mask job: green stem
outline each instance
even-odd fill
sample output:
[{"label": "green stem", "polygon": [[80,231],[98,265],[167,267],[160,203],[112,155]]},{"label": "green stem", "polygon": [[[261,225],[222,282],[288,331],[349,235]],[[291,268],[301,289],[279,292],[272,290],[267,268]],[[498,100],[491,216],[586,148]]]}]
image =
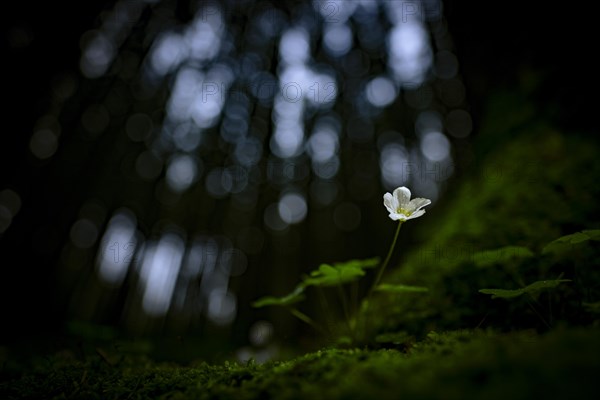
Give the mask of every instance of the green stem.
[{"label": "green stem", "polygon": [[322,287],[321,286],[317,286],[317,290],[321,307],[321,309],[325,317],[324,319],[325,321],[325,327],[330,333],[333,332],[333,331],[330,324],[328,323],[333,319],[329,318],[333,315],[329,306],[324,292]]},{"label": "green stem", "polygon": [[369,293],[370,294],[377,287],[390,260],[397,241],[402,224],[402,222],[399,222],[395,235],[387,255],[381,267],[378,272],[378,273]]},{"label": "green stem", "polygon": [[345,294],[341,284],[337,285],[338,290],[338,294],[341,300],[342,306],[343,311],[346,324],[348,330],[348,334],[354,338],[353,329],[350,322],[350,317],[349,313],[348,306]]},{"label": "green stem", "polygon": [[368,318],[369,314],[368,310],[370,303],[372,293],[378,285],[389,262],[393,253],[399,234],[401,227],[403,222],[399,222],[393,240],[386,257],[379,270],[376,277],[365,298],[365,303],[364,312],[365,316],[364,320],[364,324],[365,334],[368,324]]},{"label": "green stem", "polygon": [[295,308],[291,308],[290,311],[293,315],[302,321],[306,323],[315,329],[321,332],[321,333],[325,333],[325,330],[313,320],[308,316],[297,309]]},{"label": "green stem", "polygon": [[[548,329],[552,329],[552,327],[543,317],[537,310],[533,305],[533,303],[528,300],[527,299],[527,303],[532,310],[541,320],[546,326]],[[533,300],[537,302],[533,296],[532,297],[530,293],[530,298],[531,296]]]},{"label": "green stem", "polygon": [[[351,299],[352,315],[356,316],[357,315],[359,310],[358,297],[358,281],[354,281],[351,285]],[[356,325],[356,319],[353,324]],[[354,325],[353,330],[355,327]]]}]

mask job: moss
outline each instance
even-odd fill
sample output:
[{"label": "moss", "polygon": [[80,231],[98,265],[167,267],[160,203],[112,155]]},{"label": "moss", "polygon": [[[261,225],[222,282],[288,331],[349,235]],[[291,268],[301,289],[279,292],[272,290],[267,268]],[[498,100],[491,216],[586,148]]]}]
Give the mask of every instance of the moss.
[{"label": "moss", "polygon": [[600,372],[600,361],[596,356],[600,351],[600,330],[558,330],[540,337],[529,332],[500,334],[489,331],[461,331],[442,333],[431,333],[422,341],[415,343],[404,353],[394,349],[367,350],[349,349],[329,349],[316,352],[288,361],[241,365],[236,363],[226,363],[216,366],[203,363],[187,367],[170,364],[157,364],[142,360],[126,360],[118,366],[99,365],[93,362],[67,364],[52,357],[44,368],[0,385],[0,396],[7,399],[255,399],[269,398],[288,399],[304,398],[391,399],[400,398],[489,399],[570,398],[589,396],[600,389],[596,378]]}]

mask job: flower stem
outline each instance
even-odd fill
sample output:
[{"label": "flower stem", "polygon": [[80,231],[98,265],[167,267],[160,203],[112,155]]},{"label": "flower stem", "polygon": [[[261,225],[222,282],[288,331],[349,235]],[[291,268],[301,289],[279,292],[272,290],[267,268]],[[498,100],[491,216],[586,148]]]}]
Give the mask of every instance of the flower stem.
[{"label": "flower stem", "polygon": [[355,335],[354,334],[350,318],[348,306],[345,293],[340,282],[337,286],[338,290],[338,294],[341,300],[342,306],[343,311],[348,331],[348,334],[353,337]]},{"label": "flower stem", "polygon": [[311,318],[297,309],[295,308],[291,308],[290,311],[294,316],[306,323],[318,331],[322,333],[325,333],[324,329],[319,325]]},{"label": "flower stem", "polygon": [[399,222],[395,235],[387,255],[383,263],[378,272],[378,273],[369,293],[370,294],[377,287],[390,260],[397,241],[402,224],[402,222]]},{"label": "flower stem", "polygon": [[373,292],[379,283],[388,264],[390,260],[397,241],[402,224],[402,222],[399,222],[395,233],[394,238],[390,247],[387,255],[378,272],[376,277],[365,298],[364,303],[364,309],[362,306],[361,308],[365,316],[363,320],[364,324],[363,327],[365,331],[362,333],[365,333],[368,325],[368,318],[369,314],[368,310],[370,305],[370,300]]}]

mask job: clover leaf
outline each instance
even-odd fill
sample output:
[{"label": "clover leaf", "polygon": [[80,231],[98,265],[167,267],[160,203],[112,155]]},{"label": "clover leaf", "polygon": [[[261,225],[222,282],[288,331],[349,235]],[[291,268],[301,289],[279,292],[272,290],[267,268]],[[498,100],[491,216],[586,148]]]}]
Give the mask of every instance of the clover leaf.
[{"label": "clover leaf", "polygon": [[369,268],[373,268],[379,264],[379,258],[375,257],[375,258],[360,260],[355,259],[343,262],[339,262],[331,264],[321,264],[317,270],[312,271],[308,277],[304,279],[303,284],[305,286],[335,286],[355,281],[365,275],[364,269]]},{"label": "clover leaf", "polygon": [[545,246],[542,250],[542,254],[554,253],[558,253],[563,252],[570,249],[573,245],[585,242],[591,240],[600,241],[600,229],[595,229],[593,230],[585,230],[571,234],[563,236],[551,242]]},{"label": "clover leaf", "polygon": [[492,299],[499,298],[512,298],[520,296],[527,293],[532,294],[544,289],[549,289],[557,287],[560,283],[572,281],[568,279],[557,279],[555,280],[549,280],[537,281],[523,288],[511,290],[507,289],[480,289],[479,291],[480,293],[492,295]]},{"label": "clover leaf", "polygon": [[252,307],[259,308],[267,306],[289,306],[293,304],[297,303],[301,301],[305,298],[303,293],[305,288],[303,285],[298,285],[292,292],[286,295],[281,297],[277,297],[269,296],[261,298],[252,303]]},{"label": "clover leaf", "polygon": [[311,272],[310,276],[305,279],[303,283],[307,286],[335,286],[354,281],[365,275],[365,273],[362,269],[352,265],[343,267],[328,265],[330,264],[321,264],[318,270]]}]

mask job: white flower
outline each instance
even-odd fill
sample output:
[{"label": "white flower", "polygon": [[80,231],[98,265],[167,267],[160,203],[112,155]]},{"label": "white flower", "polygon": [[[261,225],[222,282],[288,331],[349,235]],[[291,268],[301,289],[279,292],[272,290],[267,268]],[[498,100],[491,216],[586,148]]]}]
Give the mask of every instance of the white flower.
[{"label": "white flower", "polygon": [[393,220],[402,222],[422,216],[426,212],[422,208],[427,205],[431,204],[431,200],[423,198],[416,198],[410,201],[411,194],[410,190],[404,186],[398,188],[393,191],[393,195],[388,192],[383,197],[385,206],[389,212],[389,217]]}]

